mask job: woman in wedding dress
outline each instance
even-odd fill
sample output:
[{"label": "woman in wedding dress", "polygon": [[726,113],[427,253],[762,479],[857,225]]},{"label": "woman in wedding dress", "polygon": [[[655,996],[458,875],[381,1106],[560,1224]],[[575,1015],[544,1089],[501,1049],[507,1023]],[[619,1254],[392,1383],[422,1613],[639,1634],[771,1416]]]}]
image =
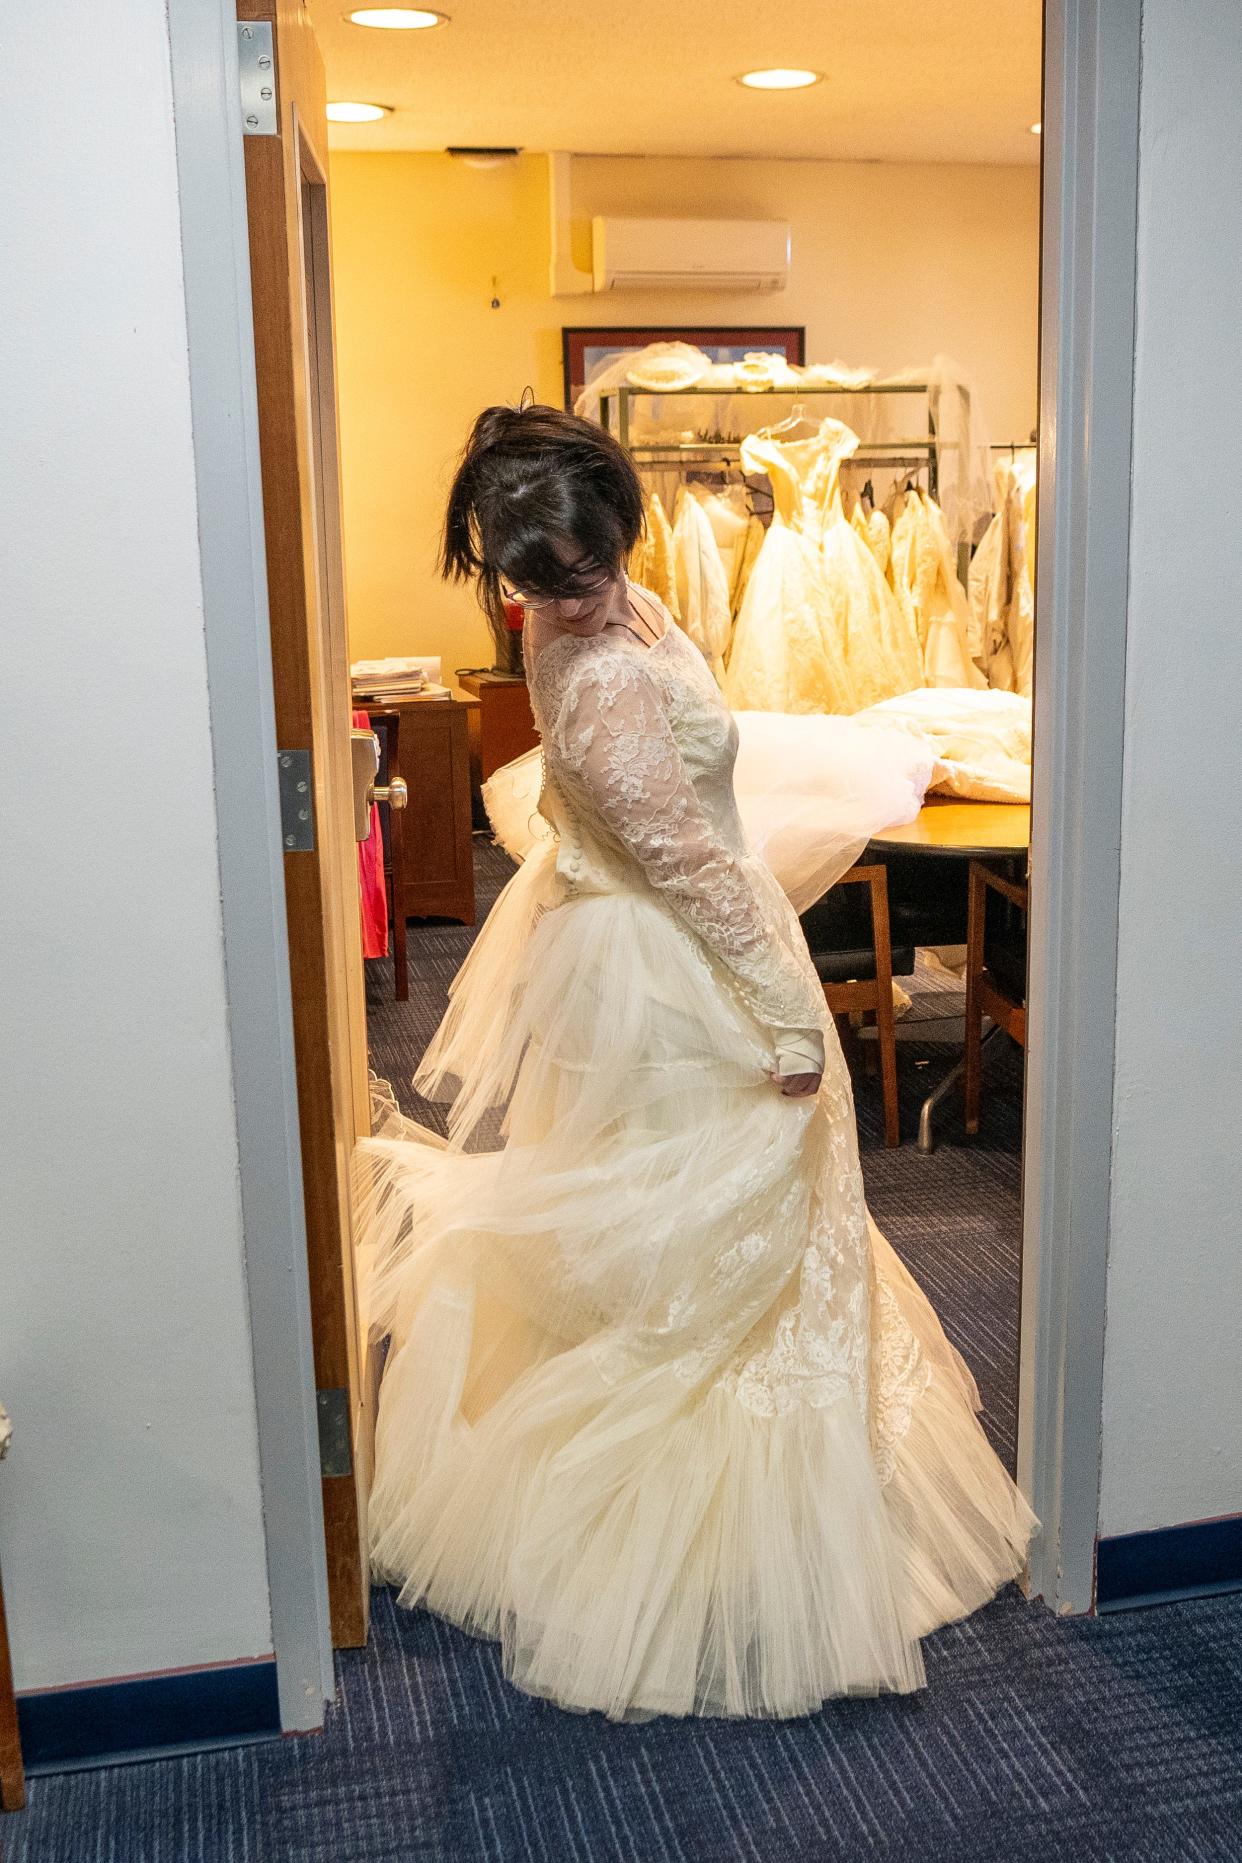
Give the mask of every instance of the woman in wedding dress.
[{"label": "woman in wedding dress", "polygon": [[[655,600],[621,573],[641,524],[641,493],[628,457],[600,428],[549,408],[489,409],[477,422],[450,495],[443,561],[450,576],[476,579],[489,616],[514,599],[526,608],[525,658],[546,767],[539,809],[552,827],[504,890],[464,965],[415,1084],[434,1097],[454,1096],[448,1144],[389,1109],[378,1135],[361,1148],[359,1220],[375,1324],[392,1339],[381,1392],[371,1524],[374,1569],[435,1612],[502,1645],[507,1676],[526,1691],[619,1718],[661,1714],[797,1716],[838,1695],[920,1687],[922,1636],[982,1604],[1021,1570],[1034,1519],[980,1429],[974,1380],[865,1209],[848,1073],[794,911],[741,830],[731,783],[737,731],[704,659]],[[477,1150],[481,1119],[504,1106],[502,1147]]]}]

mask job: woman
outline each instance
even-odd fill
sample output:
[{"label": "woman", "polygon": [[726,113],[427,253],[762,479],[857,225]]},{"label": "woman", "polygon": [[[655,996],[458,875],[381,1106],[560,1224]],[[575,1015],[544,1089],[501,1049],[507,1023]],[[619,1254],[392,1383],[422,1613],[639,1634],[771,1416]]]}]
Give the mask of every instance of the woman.
[{"label": "woman", "polygon": [[[642,527],[641,489],[625,452],[594,424],[538,406],[488,409],[476,424],[450,494],[442,559],[447,576],[476,579],[485,611],[500,626],[506,601],[525,609],[525,663],[546,765],[540,810],[553,828],[506,888],[454,984],[448,1013],[416,1077],[423,1092],[455,1094],[448,1145],[394,1113],[364,1150],[362,1231],[373,1268],[372,1316],[393,1338],[381,1396],[371,1525],[375,1568],[439,1614],[503,1643],[506,1673],[522,1689],[617,1717],[656,1713],[795,1716],[836,1695],[922,1685],[921,1636],[979,1606],[1021,1569],[1034,1520],[981,1432],[972,1377],[864,1208],[848,1072],[792,907],[742,836],[731,786],[737,731],[702,656],[622,569]],[[503,1149],[467,1149],[486,1111],[504,1105]]]}]

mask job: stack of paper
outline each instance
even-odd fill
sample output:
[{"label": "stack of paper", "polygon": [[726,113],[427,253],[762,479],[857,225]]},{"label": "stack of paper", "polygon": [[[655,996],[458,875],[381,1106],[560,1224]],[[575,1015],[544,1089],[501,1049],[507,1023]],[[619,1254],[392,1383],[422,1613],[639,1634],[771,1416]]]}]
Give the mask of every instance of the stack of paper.
[{"label": "stack of paper", "polygon": [[406,696],[422,691],[428,682],[424,662],[418,659],[393,657],[373,660],[361,660],[351,664],[351,680],[354,697],[392,698]]}]

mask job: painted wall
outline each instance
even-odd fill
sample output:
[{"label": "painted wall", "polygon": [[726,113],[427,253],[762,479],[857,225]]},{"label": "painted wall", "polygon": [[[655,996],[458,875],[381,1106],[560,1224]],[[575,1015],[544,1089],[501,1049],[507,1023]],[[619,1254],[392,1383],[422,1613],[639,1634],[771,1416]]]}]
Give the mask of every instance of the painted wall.
[{"label": "painted wall", "polygon": [[[117,0],[107,9],[54,0],[7,22],[0,98],[7,134],[0,324],[5,333],[5,446],[0,457],[0,556],[5,564],[2,809],[4,842],[0,1233],[0,1394],[15,1418],[15,1450],[0,1472],[0,1552],[18,1687],[26,1690],[253,1656],[271,1649],[225,997],[167,28],[163,0]],[[47,88],[48,46],[56,47],[56,85]]]},{"label": "painted wall", "polygon": [[493,171],[473,171],[441,155],[341,153],[331,163],[347,573],[352,643],[357,655],[440,651],[447,669],[491,661],[490,643],[471,594],[443,588],[433,573],[437,533],[451,467],[475,414],[489,402],[516,399],[527,385],[552,403],[562,400],[560,328],[566,324],[806,324],[810,360],[840,359],[886,371],[927,362],[938,351],[954,357],[975,383],[994,438],[1023,438],[1036,419],[1037,169],[579,157],[572,165],[575,219],[597,212],[786,218],[791,222],[794,254],[790,287],[777,294],[623,293],[553,299],[548,292],[549,240],[545,159],[534,155]]},{"label": "painted wall", "polygon": [[1144,0],[1133,491],[1111,1241],[1106,1332],[1101,1532],[1113,1534],[1242,1511],[1242,1380],[1238,1372],[1239,1314],[1242,1310],[1242,1152],[1233,1130],[1242,1094],[1242,1000],[1238,985],[1242,890],[1235,777],[1242,650],[1237,591],[1242,584],[1242,503],[1236,467],[1242,404],[1233,305],[1242,268],[1242,148],[1236,101],[1242,74],[1242,14],[1231,0]]}]

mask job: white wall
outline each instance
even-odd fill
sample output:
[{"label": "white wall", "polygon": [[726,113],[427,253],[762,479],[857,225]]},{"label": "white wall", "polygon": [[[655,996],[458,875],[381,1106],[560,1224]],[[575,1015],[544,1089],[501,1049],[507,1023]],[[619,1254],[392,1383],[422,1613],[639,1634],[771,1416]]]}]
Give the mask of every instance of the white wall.
[{"label": "white wall", "polygon": [[3,1099],[0,1105],[0,1394],[15,1418],[16,1448],[0,1474],[0,1550],[18,1686],[28,1689],[251,1656],[271,1649],[228,1043],[167,31],[163,0],[116,0],[107,9],[54,0],[7,19],[1,92],[6,260],[0,275],[4,384],[0,509],[5,586],[3,705]]},{"label": "white wall", "polygon": [[1237,771],[1242,663],[1242,500],[1238,450],[1242,421],[1236,306],[1242,267],[1242,142],[1237,103],[1242,83],[1242,12],[1233,0],[1144,0],[1133,488],[1111,1245],[1109,1261],[1100,1532],[1109,1535],[1242,1511],[1242,1390],[1238,1346],[1242,1293],[1242,1147],[1236,1129],[1242,1098],[1242,886]]}]

